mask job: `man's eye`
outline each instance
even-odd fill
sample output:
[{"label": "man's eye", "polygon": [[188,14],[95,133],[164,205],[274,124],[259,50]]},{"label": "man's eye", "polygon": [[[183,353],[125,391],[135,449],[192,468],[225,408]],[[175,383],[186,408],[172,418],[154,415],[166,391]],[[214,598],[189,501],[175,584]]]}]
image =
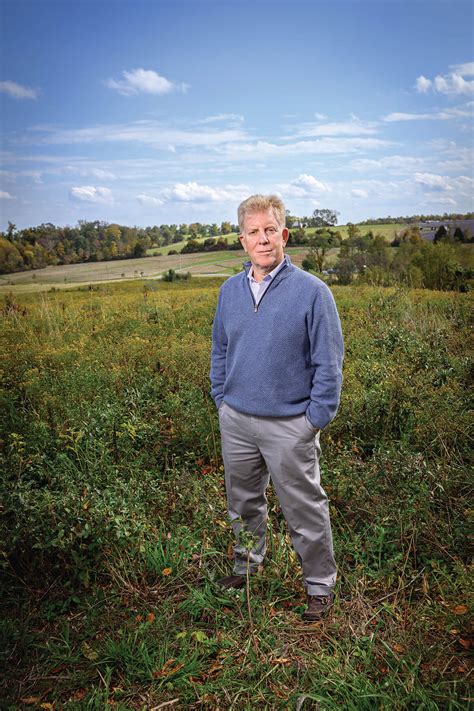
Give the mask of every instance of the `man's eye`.
[{"label": "man's eye", "polygon": [[266,231],[270,233],[275,233],[276,231],[277,230],[273,227],[268,227]]}]

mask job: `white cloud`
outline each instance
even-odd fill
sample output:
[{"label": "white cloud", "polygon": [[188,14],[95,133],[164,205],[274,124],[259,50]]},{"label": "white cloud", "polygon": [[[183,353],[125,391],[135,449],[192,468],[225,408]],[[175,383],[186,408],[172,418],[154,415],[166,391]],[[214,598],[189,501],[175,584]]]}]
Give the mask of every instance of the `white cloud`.
[{"label": "white cloud", "polygon": [[297,127],[296,137],[324,137],[373,135],[377,132],[376,124],[372,122],[364,122],[354,117],[351,121],[341,122],[334,122],[322,124],[308,123],[303,123]]},{"label": "white cloud", "polygon": [[352,189],[351,194],[353,197],[358,198],[366,198],[368,197],[368,193],[366,190],[360,189]]},{"label": "white cloud", "polygon": [[242,199],[248,195],[249,189],[247,186],[237,186],[229,185],[222,188],[215,188],[195,182],[190,182],[186,183],[176,183],[173,187],[166,189],[162,192],[162,196],[165,200],[178,203],[185,202],[200,203],[233,201]]},{"label": "white cloud", "polygon": [[9,200],[11,200],[16,199],[11,194],[5,191],[0,190],[0,199]]},{"label": "white cloud", "polygon": [[83,167],[79,165],[68,165],[65,170],[68,174],[74,173],[83,177],[92,177],[104,181],[109,180],[113,180],[118,179],[116,175],[110,171],[106,170],[102,168],[92,167]]},{"label": "white cloud", "polygon": [[448,191],[453,189],[450,185],[447,177],[430,173],[415,173],[415,182],[431,190]]},{"label": "white cloud", "polygon": [[287,185],[279,187],[282,193],[289,197],[302,198],[315,196],[323,192],[328,192],[332,189],[328,185],[316,179],[314,176],[306,174],[301,174]]},{"label": "white cloud", "polygon": [[23,86],[13,81],[8,80],[0,82],[0,92],[6,93],[14,98],[19,99],[36,99],[38,95],[38,90],[29,87]]},{"label": "white cloud", "polygon": [[195,146],[210,148],[225,143],[243,140],[248,137],[241,128],[230,128],[188,129],[170,128],[154,120],[142,120],[126,124],[103,124],[96,126],[74,129],[61,129],[40,127],[35,129],[45,133],[41,141],[46,144],[88,144],[111,143],[140,143],[149,145],[155,148],[169,151],[170,147]]},{"label": "white cloud", "polygon": [[397,112],[393,112],[382,118],[386,122],[412,121],[421,120],[430,120],[436,117],[432,114],[426,114],[428,113],[420,114]]},{"label": "white cloud", "polygon": [[333,138],[328,137],[314,140],[299,141],[283,145],[264,141],[258,141],[251,143],[226,144],[217,150],[229,159],[244,160],[254,160],[256,155],[260,160],[274,157],[319,154],[330,154],[328,155],[354,153],[380,149],[391,145],[390,141],[380,139],[359,137],[351,138],[347,137]]},{"label": "white cloud", "polygon": [[140,94],[164,95],[176,91],[186,92],[189,87],[185,84],[177,84],[169,80],[152,70],[146,70],[142,68],[138,68],[130,71],[124,70],[122,73],[123,79],[118,80],[110,78],[105,82],[108,87],[117,91],[124,96],[128,96]]},{"label": "white cloud", "polygon": [[472,196],[474,189],[474,179],[469,176],[462,175],[451,177],[428,173],[415,173],[415,182],[420,185],[429,190],[444,192],[456,192],[456,196],[466,196],[472,200]]},{"label": "white cloud", "polygon": [[386,170],[390,170],[398,172],[412,172],[413,169],[423,163],[422,159],[409,156],[394,155],[383,157],[377,160],[373,159],[357,159],[351,162],[351,167],[358,171],[364,171],[368,172],[380,169]]},{"label": "white cloud", "polygon": [[431,120],[449,120],[459,118],[472,118],[472,106],[473,102],[469,102],[462,106],[453,107],[431,113],[411,113],[395,112],[387,115],[382,119],[386,122],[399,122],[408,121]]},{"label": "white cloud", "polygon": [[468,63],[453,65],[450,68],[455,72],[463,76],[474,76],[474,62],[468,62]]},{"label": "white cloud", "polygon": [[113,202],[113,196],[111,190],[105,187],[83,186],[78,186],[70,188],[70,197],[81,202],[97,203],[102,204],[109,204]]},{"label": "white cloud", "polygon": [[314,115],[315,119],[318,120],[325,120],[328,118],[325,114],[317,112],[315,112]]},{"label": "white cloud", "polygon": [[457,205],[457,201],[450,197],[445,197],[437,199],[437,201],[439,204],[448,205]]},{"label": "white cloud", "polygon": [[430,89],[432,85],[432,81],[422,75],[420,75],[416,80],[415,89],[420,93],[425,93]]},{"label": "white cloud", "polygon": [[433,190],[445,192],[449,192],[455,189],[462,189],[472,183],[473,183],[472,179],[462,175],[456,178],[450,178],[446,175],[437,175],[434,173],[415,173],[415,182],[429,190]]},{"label": "white cloud", "polygon": [[444,75],[438,75],[432,80],[421,75],[416,79],[415,88],[420,93],[426,93],[431,90],[437,93],[448,95],[464,95],[474,94],[474,80],[466,80],[465,77],[474,76],[474,61],[462,64],[452,65],[449,67],[450,71]]},{"label": "white cloud", "polygon": [[205,124],[223,121],[242,123],[244,122],[244,118],[242,115],[230,113],[222,113],[214,115],[205,118],[199,121],[200,124]]},{"label": "white cloud", "polygon": [[137,200],[144,206],[159,206],[163,204],[163,200],[159,198],[151,196],[145,194],[141,194],[136,196]]}]

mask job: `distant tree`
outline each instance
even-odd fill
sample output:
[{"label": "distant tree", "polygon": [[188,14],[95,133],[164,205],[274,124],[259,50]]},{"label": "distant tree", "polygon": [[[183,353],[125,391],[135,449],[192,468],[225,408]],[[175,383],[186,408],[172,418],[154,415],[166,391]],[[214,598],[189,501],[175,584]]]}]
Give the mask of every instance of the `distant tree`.
[{"label": "distant tree", "polygon": [[326,209],[315,209],[312,214],[313,216],[313,222],[314,226],[318,227],[333,226],[337,224],[339,212],[334,210]]},{"label": "distant tree", "polygon": [[441,225],[436,232],[434,237],[434,241],[435,243],[441,240],[446,238],[448,236],[448,232],[445,226]]},{"label": "distant tree", "polygon": [[299,245],[306,244],[308,241],[304,228],[299,227],[291,230],[289,241],[290,245]]},{"label": "distant tree", "polygon": [[358,226],[350,222],[347,223],[347,227],[348,239],[352,239],[356,237],[360,234],[360,230]]},{"label": "distant tree", "polygon": [[334,267],[334,271],[338,278],[338,281],[340,284],[347,285],[351,283],[354,275],[357,271],[357,266],[352,258],[348,256],[343,256],[339,255],[338,259]]},{"label": "distant tree", "polygon": [[133,258],[137,258],[142,257],[146,254],[146,250],[143,244],[142,243],[137,241],[133,249]]},{"label": "distant tree", "polygon": [[226,221],[221,223],[221,233],[224,234],[230,234],[232,231],[232,226],[230,222]]},{"label": "distant tree", "polygon": [[202,251],[203,246],[198,240],[194,239],[189,239],[186,243],[182,248],[180,253],[183,254],[193,253]]},{"label": "distant tree", "polygon": [[10,221],[8,221],[7,232],[7,238],[11,241],[13,241],[15,237],[16,227],[16,225]]},{"label": "distant tree", "polygon": [[0,237],[0,273],[9,273],[22,270],[24,267],[23,259],[17,247],[8,240]]},{"label": "distant tree", "polygon": [[465,235],[462,229],[458,226],[457,226],[454,231],[453,238],[454,241],[461,242],[466,242],[470,240],[466,239]]},{"label": "distant tree", "polygon": [[317,234],[308,240],[310,251],[306,257],[310,259],[310,262],[316,265],[317,271],[322,272],[324,267],[327,251],[333,247],[338,245],[339,241],[331,233],[325,232]]}]

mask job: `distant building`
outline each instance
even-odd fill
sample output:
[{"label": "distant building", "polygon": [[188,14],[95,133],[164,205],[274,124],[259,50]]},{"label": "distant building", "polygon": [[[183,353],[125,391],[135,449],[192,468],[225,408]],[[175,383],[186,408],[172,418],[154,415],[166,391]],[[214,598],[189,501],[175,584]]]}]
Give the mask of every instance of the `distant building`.
[{"label": "distant building", "polygon": [[457,227],[459,227],[467,237],[467,239],[471,239],[474,235],[474,220],[448,220],[442,221],[435,221],[419,222],[418,225],[420,232],[422,238],[427,241],[433,242],[438,229],[443,226],[448,232],[450,231],[452,235]]}]

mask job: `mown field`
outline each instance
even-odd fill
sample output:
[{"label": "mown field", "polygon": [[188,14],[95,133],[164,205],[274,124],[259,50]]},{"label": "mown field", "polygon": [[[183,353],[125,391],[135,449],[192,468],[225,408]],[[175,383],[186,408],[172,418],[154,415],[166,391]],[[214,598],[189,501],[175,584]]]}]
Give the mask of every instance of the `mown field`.
[{"label": "mown field", "polygon": [[[0,293],[24,293],[32,291],[46,291],[53,287],[60,290],[69,289],[71,285],[82,286],[90,283],[103,284],[112,281],[123,281],[141,279],[160,279],[164,273],[170,269],[183,273],[188,272],[193,276],[205,277],[220,276],[230,276],[241,269],[246,256],[243,250],[187,254],[169,254],[170,250],[179,251],[188,243],[185,239],[182,242],[148,250],[147,257],[62,265],[0,275]],[[404,225],[388,224],[361,226],[361,234],[371,230],[376,234],[383,234],[387,241],[392,241],[396,231]],[[286,248],[294,263],[300,266],[309,248],[302,246]],[[327,266],[332,266],[339,249],[333,249],[328,251]],[[234,232],[224,237],[230,244],[238,238]],[[337,227],[343,238],[347,237],[347,226]],[[314,234],[314,228],[305,230],[310,237]],[[205,242],[202,237],[198,242]]]},{"label": "mown field", "polygon": [[469,441],[470,313],[472,301],[468,294],[347,287],[334,287],[346,341],[344,392],[339,415],[322,437],[322,478],[330,497],[335,548],[339,571],[336,602],[330,618],[316,625],[301,622],[305,591],[277,501],[270,490],[269,556],[265,566],[244,591],[221,592],[213,581],[231,571],[231,535],[227,521],[217,417],[209,395],[208,372],[212,318],[221,279],[196,279],[182,284],[134,280],[52,292],[4,295],[1,302],[2,440],[2,596],[1,651],[4,668],[0,707],[7,709],[227,709],[348,710],[465,709],[469,706],[470,589],[469,560]]},{"label": "mown field", "polygon": [[[92,284],[104,284],[108,282],[146,280],[160,279],[165,272],[172,269],[179,273],[189,273],[193,276],[204,277],[217,276],[230,276],[242,269],[242,263],[248,259],[243,250],[219,252],[201,253],[182,255],[177,255],[118,260],[65,265],[51,266],[40,269],[0,275],[0,294],[7,294],[11,292],[15,294],[35,291],[62,290]],[[295,264],[300,266],[307,251],[304,247],[293,247],[286,250]],[[332,254],[338,250],[331,250]]]}]

